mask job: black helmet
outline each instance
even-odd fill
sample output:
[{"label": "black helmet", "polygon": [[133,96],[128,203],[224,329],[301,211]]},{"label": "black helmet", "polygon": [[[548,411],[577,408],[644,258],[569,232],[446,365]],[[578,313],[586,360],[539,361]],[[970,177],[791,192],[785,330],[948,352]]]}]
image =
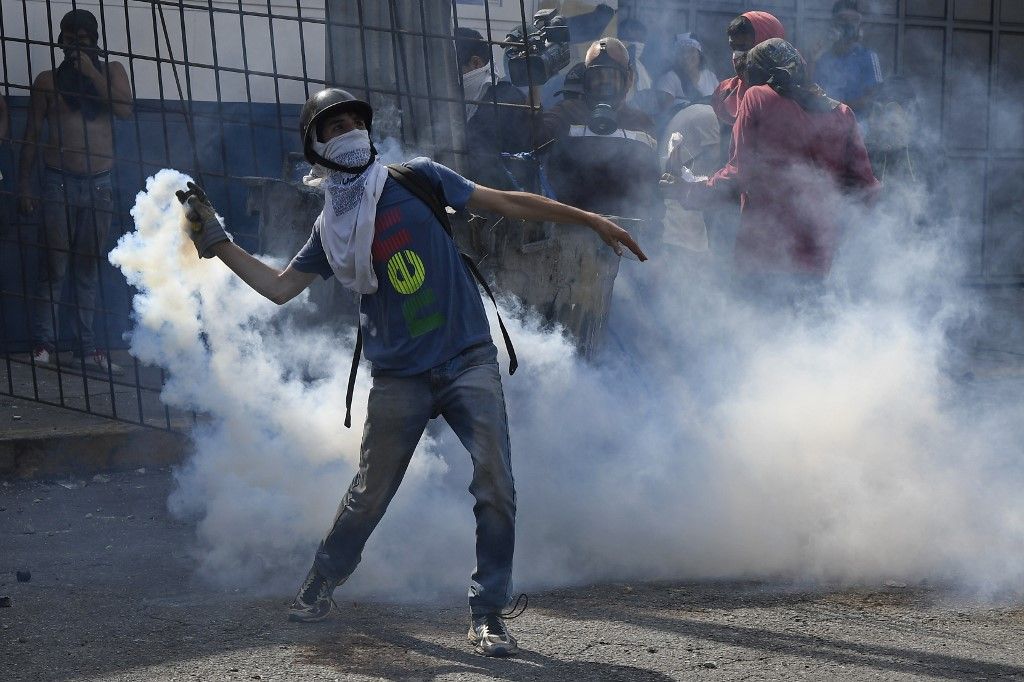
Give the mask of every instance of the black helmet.
[{"label": "black helmet", "polygon": [[376,156],[376,150],[371,146],[371,160],[365,165],[358,168],[343,167],[318,154],[313,147],[318,121],[328,114],[350,111],[356,114],[364,121],[367,131],[371,131],[373,112],[372,107],[366,102],[358,99],[348,91],[338,88],[325,88],[311,96],[305,104],[300,114],[299,127],[303,142],[303,150],[306,160],[313,164],[318,164],[332,169],[355,173],[362,172]]}]

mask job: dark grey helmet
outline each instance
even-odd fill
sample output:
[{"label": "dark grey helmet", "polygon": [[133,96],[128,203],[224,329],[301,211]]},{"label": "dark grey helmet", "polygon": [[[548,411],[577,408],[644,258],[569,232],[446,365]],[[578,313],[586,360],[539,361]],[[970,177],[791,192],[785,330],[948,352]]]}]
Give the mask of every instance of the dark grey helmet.
[{"label": "dark grey helmet", "polygon": [[351,172],[360,172],[365,166],[359,169],[353,169],[341,167],[320,155],[312,148],[316,133],[317,123],[326,115],[348,111],[357,114],[363,120],[369,133],[371,130],[373,110],[368,103],[357,98],[348,91],[338,88],[325,88],[311,96],[304,105],[300,115],[299,128],[303,143],[304,156],[309,163],[322,165],[329,168]]}]

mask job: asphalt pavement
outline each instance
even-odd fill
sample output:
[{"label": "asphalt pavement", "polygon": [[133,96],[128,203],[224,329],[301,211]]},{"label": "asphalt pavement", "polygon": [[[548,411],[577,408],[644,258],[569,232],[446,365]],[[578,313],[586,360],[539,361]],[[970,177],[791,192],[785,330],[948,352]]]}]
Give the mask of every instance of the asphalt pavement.
[{"label": "asphalt pavement", "polygon": [[809,679],[1024,679],[1024,605],[1010,601],[981,602],[935,586],[891,584],[842,589],[755,582],[604,584],[531,593],[529,610],[512,624],[524,651],[516,659],[494,660],[474,655],[465,640],[468,613],[459,594],[446,603],[397,605],[346,601],[339,591],[339,612],[324,624],[288,624],[283,611],[291,595],[264,596],[215,590],[196,580],[191,550],[194,527],[167,514],[165,503],[173,482],[168,469],[150,468],[137,471],[49,481],[0,482],[0,680],[654,680]]}]

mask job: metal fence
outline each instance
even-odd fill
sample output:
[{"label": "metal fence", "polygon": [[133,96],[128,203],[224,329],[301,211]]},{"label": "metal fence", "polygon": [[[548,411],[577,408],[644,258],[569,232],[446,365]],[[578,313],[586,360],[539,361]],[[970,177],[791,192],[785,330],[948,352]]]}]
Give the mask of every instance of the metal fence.
[{"label": "metal fence", "polygon": [[[300,107],[309,94],[328,84],[348,87],[374,100],[381,132],[398,140],[403,148],[431,154],[459,167],[461,122],[466,108],[454,59],[453,30],[464,16],[497,45],[511,25],[529,23],[536,2],[513,3],[301,0],[0,0],[0,59],[9,133],[0,145],[0,343],[0,393],[127,422],[171,430],[187,418],[161,405],[158,394],[165,378],[161,368],[143,366],[126,352],[133,290],[106,259],[112,245],[133,226],[128,212],[147,177],[168,166],[189,174],[202,183],[243,247],[256,252],[282,247],[275,220],[259,202],[267,180],[294,181],[301,148],[296,130]],[[99,62],[105,69],[107,92],[79,93],[77,111],[52,89],[66,55],[59,41],[61,17],[75,8],[92,12],[98,21]],[[132,90],[129,114],[106,104],[116,99],[112,64],[121,64]],[[45,111],[36,146],[26,149],[26,134],[36,98],[35,112]],[[95,366],[88,352],[93,346],[124,371]],[[50,344],[48,362],[39,362],[36,348]],[[101,111],[85,125],[91,101]],[[91,320],[94,344],[86,331]],[[26,159],[35,159],[25,174]]]},{"label": "metal fence", "polygon": [[[133,226],[128,212],[147,177],[169,166],[200,180],[243,248],[288,257],[306,223],[310,202],[293,201],[289,220],[277,201],[297,179],[299,109],[309,94],[330,83],[366,96],[376,108],[375,137],[392,137],[405,153],[423,153],[462,170],[468,162],[463,135],[467,112],[475,105],[533,109],[534,103],[502,104],[491,87],[490,102],[467,100],[452,41],[457,27],[474,27],[492,47],[492,81],[505,72],[502,55],[512,29],[528,32],[538,0],[0,0],[0,62],[3,68],[2,92],[10,115],[10,139],[0,142],[0,373],[0,393],[147,426],[172,429],[186,416],[174,414],[159,402],[162,369],[142,366],[126,353],[133,290],[105,259],[111,245]],[[1024,263],[1013,255],[1020,240],[1019,178],[1024,174],[1024,128],[1019,121],[1024,92],[1018,58],[1024,46],[1024,16],[1016,0],[867,0],[866,32],[884,64],[916,81],[952,160],[959,166],[951,177],[964,179],[958,196],[981,232],[967,247],[978,251],[978,275],[1021,279]],[[88,9],[96,15],[103,62],[122,64],[132,91],[132,112],[123,119],[108,109],[83,130],[80,115],[57,116],[60,99],[50,96],[46,133],[35,151],[42,153],[29,174],[19,171],[34,82],[45,90],[44,73],[58,70],[65,57],[58,41],[60,17],[73,8]],[[831,0],[777,0],[749,3],[738,0],[612,0],[619,14],[598,27],[599,34],[614,34],[617,19],[637,17],[649,25],[648,55],[664,54],[674,32],[698,31],[720,76],[729,68],[723,29],[733,15],[755,6],[783,17],[799,46],[809,44],[826,24]],[[90,350],[72,322],[91,316],[96,346],[124,368],[124,374],[93,370],[79,351]],[[49,222],[74,224],[95,215],[111,220],[109,230],[83,230],[81,238],[65,244],[44,226]],[[54,257],[69,260],[62,286],[41,286],[40,272]],[[36,363],[33,352],[43,335],[56,343],[49,364]],[[94,301],[75,284],[98,270]],[[20,194],[43,197],[33,213],[20,211]],[[321,301],[344,296],[319,282]],[[109,205],[106,186],[92,176],[110,168]],[[964,79],[964,63],[984,77]],[[90,98],[101,102],[113,96],[109,89]],[[90,149],[84,156],[71,153],[76,144]],[[40,318],[49,323],[45,334],[38,330]],[[574,44],[574,61],[586,45]],[[551,84],[536,96],[551,97]]]}]

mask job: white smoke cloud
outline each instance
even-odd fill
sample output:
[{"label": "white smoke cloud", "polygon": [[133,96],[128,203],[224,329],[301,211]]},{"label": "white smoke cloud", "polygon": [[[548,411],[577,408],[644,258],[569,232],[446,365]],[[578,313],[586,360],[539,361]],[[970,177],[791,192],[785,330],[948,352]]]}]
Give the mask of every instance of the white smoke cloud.
[{"label": "white smoke cloud", "polygon": [[[510,307],[504,313],[521,359],[520,372],[505,381],[519,503],[516,578],[520,588],[631,578],[777,577],[838,581],[945,579],[987,591],[1012,586],[1024,575],[1024,508],[1019,398],[986,401],[984,388],[955,382],[961,369],[950,349],[949,329],[972,313],[976,303],[955,285],[961,260],[937,231],[909,227],[907,204],[921,199],[909,192],[870,218],[851,212],[852,231],[821,301],[803,308],[769,308],[741,299],[697,256],[664,255],[644,265],[623,261],[617,285],[612,335],[596,363],[582,362],[566,339]],[[282,310],[253,293],[216,260],[199,261],[179,226],[180,210],[173,195],[186,177],[163,170],[148,182],[133,211],[137,231],[124,236],[110,257],[138,289],[132,351],[142,361],[162,365],[170,373],[163,397],[168,404],[209,415],[194,432],[196,453],[179,471],[170,509],[197,522],[196,556],[201,576],[220,584],[289,592],[300,580],[355,470],[369,379],[365,367],[356,390],[352,430],[343,429],[345,387],[354,334],[296,329]],[[447,426],[432,422],[393,504],[369,543],[345,594],[385,599],[427,599],[465,589],[474,564],[469,458]],[[303,296],[288,306],[309,306]]]}]

